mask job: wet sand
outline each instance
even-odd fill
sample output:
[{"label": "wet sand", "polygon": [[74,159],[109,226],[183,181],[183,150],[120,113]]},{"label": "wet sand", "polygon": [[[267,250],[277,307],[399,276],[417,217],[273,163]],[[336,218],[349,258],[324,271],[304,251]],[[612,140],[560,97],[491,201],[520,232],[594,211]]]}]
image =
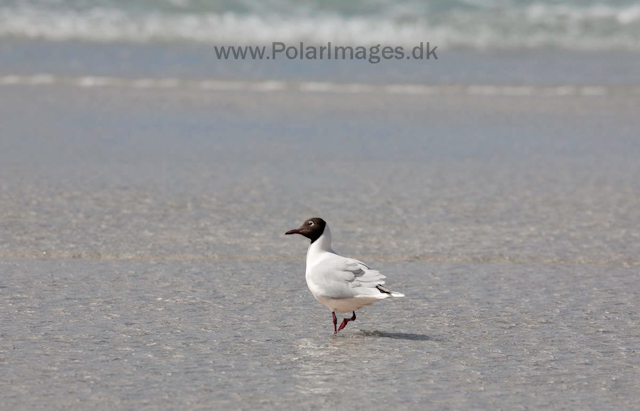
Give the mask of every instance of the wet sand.
[{"label": "wet sand", "polygon": [[3,260],[2,399],[3,409],[63,408],[67,409],[214,408],[359,408],[516,409],[633,409],[638,407],[639,378],[638,299],[637,270],[615,266],[608,267],[574,264],[513,264],[389,263],[376,265],[387,273],[393,286],[407,294],[407,299],[379,304],[360,311],[357,321],[333,338],[330,312],[315,302],[304,287],[303,263],[98,261],[74,260]]},{"label": "wet sand", "polygon": [[[499,409],[634,409],[640,406],[639,328],[640,183],[638,98],[630,95],[590,97],[425,96],[283,92],[217,92],[187,89],[84,88],[55,86],[2,86],[0,96],[0,327],[0,409],[302,408]],[[310,216],[323,216],[331,225],[337,252],[359,258],[386,273],[389,286],[408,295],[406,299],[366,307],[341,335],[333,337],[330,312],[313,299],[304,282],[305,241],[282,235]]]}]

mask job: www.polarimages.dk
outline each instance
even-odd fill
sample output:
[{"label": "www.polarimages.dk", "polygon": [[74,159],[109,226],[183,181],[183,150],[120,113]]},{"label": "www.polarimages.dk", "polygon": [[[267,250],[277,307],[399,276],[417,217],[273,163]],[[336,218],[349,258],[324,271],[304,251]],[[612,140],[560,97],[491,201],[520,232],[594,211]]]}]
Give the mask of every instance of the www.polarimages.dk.
[{"label": "www.polarimages.dk", "polygon": [[429,42],[421,42],[416,46],[412,48],[410,52],[406,52],[403,46],[394,47],[377,45],[368,47],[362,46],[333,46],[330,42],[323,46],[311,45],[306,47],[302,41],[297,46],[288,46],[282,42],[272,42],[269,55],[267,46],[213,46],[217,58],[226,60],[231,59],[274,60],[281,58],[292,60],[365,60],[373,64],[379,63],[381,59],[390,60],[411,60],[423,60],[438,59],[436,52],[437,46],[431,46]]}]

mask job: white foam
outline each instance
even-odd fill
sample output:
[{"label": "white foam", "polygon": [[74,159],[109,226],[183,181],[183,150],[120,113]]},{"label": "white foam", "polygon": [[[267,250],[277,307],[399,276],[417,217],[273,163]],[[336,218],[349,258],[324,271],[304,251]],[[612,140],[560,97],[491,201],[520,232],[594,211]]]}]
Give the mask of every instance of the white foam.
[{"label": "white foam", "polygon": [[295,45],[302,41],[309,44],[361,45],[369,46],[378,44],[411,47],[422,41],[428,41],[442,49],[459,47],[479,49],[525,49],[551,47],[582,50],[624,50],[640,52],[640,3],[621,6],[595,5],[588,6],[547,4],[539,3],[524,7],[489,7],[441,12],[435,20],[420,8],[405,10],[401,13],[388,11],[364,15],[346,15],[307,9],[300,5],[293,7],[296,13],[280,14],[269,11],[252,14],[233,12],[192,11],[183,13],[152,10],[134,12],[116,8],[92,7],[79,9],[42,7],[27,3],[18,7],[0,6],[0,38],[14,37],[60,41],[71,40],[84,40],[106,42],[199,42],[223,45],[268,45],[275,41]]},{"label": "white foam", "polygon": [[248,81],[192,80],[169,78],[124,78],[91,76],[73,77],[57,76],[50,74],[37,74],[35,75],[8,75],[0,76],[0,86],[44,86],[59,85],[86,88],[111,87],[148,89],[186,88],[207,91],[279,92],[292,91],[307,93],[327,93],[366,94],[373,93],[423,96],[440,95],[498,96],[509,97],[551,97],[582,96],[595,97],[613,95],[640,95],[640,87],[575,86],[565,85],[552,87],[542,86],[458,85],[391,84],[380,85],[376,84],[320,82]]},{"label": "white foam", "polygon": [[266,81],[262,82],[247,82],[244,88],[250,91],[265,92],[280,91],[285,89],[287,85],[285,82],[273,81]]},{"label": "white foam", "polygon": [[306,82],[299,84],[298,91],[309,92],[329,92],[334,91],[336,85],[332,83],[324,82]]},{"label": "white foam", "polygon": [[[113,85],[117,84],[118,80],[113,78],[107,77],[99,77],[88,76],[75,79],[75,85],[82,87],[99,87],[104,86]],[[61,79],[57,79],[59,83]]]},{"label": "white foam", "polygon": [[365,84],[344,84],[336,88],[338,92],[349,93],[369,93],[375,91],[374,86]]},{"label": "white foam", "polygon": [[401,85],[389,85],[384,87],[385,92],[391,94],[421,94],[425,95],[437,93],[437,87],[421,85],[409,84],[403,84]]}]

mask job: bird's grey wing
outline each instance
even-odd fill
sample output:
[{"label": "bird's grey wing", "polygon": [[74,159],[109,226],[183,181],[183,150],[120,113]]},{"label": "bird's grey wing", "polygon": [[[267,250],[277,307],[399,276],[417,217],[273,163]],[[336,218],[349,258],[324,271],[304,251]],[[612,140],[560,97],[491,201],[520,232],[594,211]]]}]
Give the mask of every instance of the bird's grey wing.
[{"label": "bird's grey wing", "polygon": [[327,259],[316,267],[315,282],[319,285],[322,290],[322,295],[332,298],[350,298],[362,296],[377,296],[387,291],[379,290],[386,277],[376,270],[372,270],[360,261],[335,255],[335,258]]},{"label": "bird's grey wing", "polygon": [[348,283],[351,288],[363,287],[368,288],[376,288],[376,286],[384,284],[384,280],[386,277],[376,270],[371,269],[365,264],[360,261],[353,259],[345,258],[344,267],[345,270],[353,274],[353,279]]}]

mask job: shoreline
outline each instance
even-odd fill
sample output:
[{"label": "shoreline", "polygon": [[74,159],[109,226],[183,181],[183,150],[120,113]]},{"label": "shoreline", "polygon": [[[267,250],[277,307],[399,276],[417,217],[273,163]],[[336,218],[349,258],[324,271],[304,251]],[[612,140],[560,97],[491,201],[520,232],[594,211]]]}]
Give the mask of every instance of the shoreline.
[{"label": "shoreline", "polygon": [[309,81],[310,82],[269,80],[263,81],[227,81],[210,79],[198,80],[174,78],[135,78],[96,76],[65,76],[49,74],[21,75],[15,74],[0,75],[0,86],[42,86],[53,85],[86,88],[97,88],[101,87],[143,89],[171,89],[176,88],[209,91],[278,92],[283,91],[309,93],[335,93],[364,94],[368,93],[410,95],[456,95],[514,97],[577,97],[640,96],[640,85],[635,87],[578,85],[535,86],[529,85],[452,84],[448,85],[408,84],[345,83]]},{"label": "shoreline", "polygon": [[405,60],[387,61],[375,64],[354,60],[222,60],[217,58],[213,45],[189,44],[160,44],[97,43],[74,41],[14,40],[0,39],[0,75],[35,76],[44,74],[56,77],[107,77],[131,79],[161,79],[233,81],[263,82],[267,81],[366,84],[428,84],[438,86],[454,85],[527,86],[541,87],[570,86],[638,87],[640,81],[635,73],[640,72],[640,53],[608,51],[519,50],[515,51],[481,51],[438,48],[438,60]]}]

